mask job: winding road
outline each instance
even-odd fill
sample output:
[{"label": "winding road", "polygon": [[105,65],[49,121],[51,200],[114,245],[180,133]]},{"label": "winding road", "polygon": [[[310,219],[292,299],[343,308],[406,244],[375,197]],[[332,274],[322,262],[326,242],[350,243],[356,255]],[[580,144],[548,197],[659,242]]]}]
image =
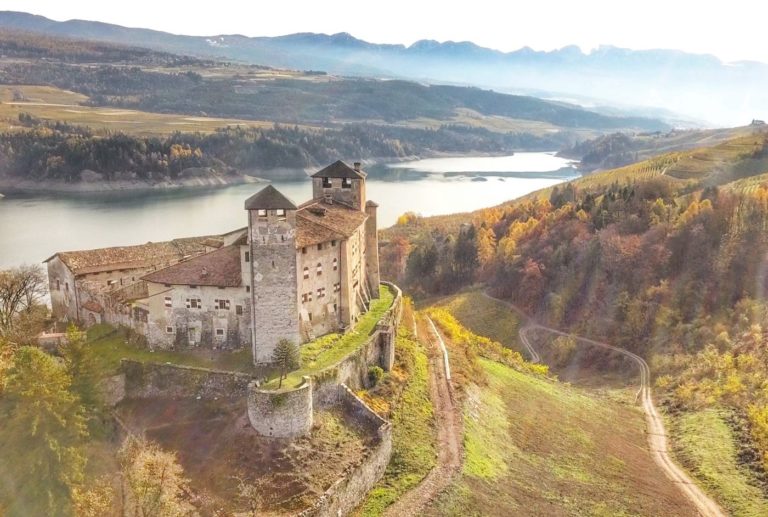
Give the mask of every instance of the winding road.
[{"label": "winding road", "polygon": [[670,457],[667,437],[663,422],[653,402],[650,383],[650,370],[646,361],[641,357],[625,349],[551,328],[537,323],[515,305],[483,293],[486,297],[501,302],[521,316],[527,322],[519,331],[521,341],[530,355],[532,362],[540,362],[540,357],[530,342],[528,333],[534,329],[543,330],[554,334],[573,338],[578,342],[617,352],[629,358],[638,366],[640,373],[640,388],[637,395],[645,412],[648,428],[647,432],[649,447],[653,459],[671,481],[677,484],[685,495],[693,504],[703,517],[723,517],[727,515],[718,504],[702,491],[693,481]]}]

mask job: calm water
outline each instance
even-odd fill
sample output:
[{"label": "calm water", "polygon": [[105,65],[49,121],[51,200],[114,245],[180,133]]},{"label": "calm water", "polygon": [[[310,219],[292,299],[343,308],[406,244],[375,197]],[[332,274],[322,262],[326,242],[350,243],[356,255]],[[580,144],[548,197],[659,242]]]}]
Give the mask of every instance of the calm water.
[{"label": "calm water", "polygon": [[[57,251],[135,244],[181,237],[220,233],[247,225],[242,201],[262,187],[258,184],[235,186],[207,191],[197,191],[43,196],[28,197],[10,196],[0,200],[0,268],[26,263],[39,263]],[[510,157],[451,158],[431,159],[368,168],[368,197],[379,203],[379,227],[391,226],[400,214],[411,210],[426,216],[468,211],[498,204],[577,175],[574,169],[567,169],[570,162],[547,153],[519,153]],[[275,186],[298,204],[311,197],[311,182],[274,182]],[[486,181],[470,177],[480,174]]]}]

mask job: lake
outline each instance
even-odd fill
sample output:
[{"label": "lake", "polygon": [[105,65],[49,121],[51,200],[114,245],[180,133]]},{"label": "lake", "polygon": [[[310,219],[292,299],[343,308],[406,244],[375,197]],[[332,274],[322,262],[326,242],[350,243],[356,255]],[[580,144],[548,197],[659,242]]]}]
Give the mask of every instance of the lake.
[{"label": "lake", "polygon": [[[221,233],[247,225],[242,202],[261,188],[262,184],[248,184],[209,190],[183,190],[134,193],[128,192],[98,194],[29,196],[15,195],[0,199],[0,269],[25,263],[39,263],[57,251],[74,250],[168,240],[173,238]],[[394,224],[398,216],[408,210],[427,216],[469,211],[498,204],[577,176],[577,172],[568,160],[556,157],[551,153],[521,153],[512,156],[439,158],[368,167],[367,195],[379,204],[379,224],[382,228]],[[311,183],[307,181],[272,183],[298,205],[311,197]]]}]

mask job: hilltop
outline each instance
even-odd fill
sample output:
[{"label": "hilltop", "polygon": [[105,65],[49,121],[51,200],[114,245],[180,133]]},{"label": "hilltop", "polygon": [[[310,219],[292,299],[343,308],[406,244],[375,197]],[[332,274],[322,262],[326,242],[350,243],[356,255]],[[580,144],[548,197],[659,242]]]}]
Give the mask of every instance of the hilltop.
[{"label": "hilltop", "polygon": [[732,124],[763,114],[768,107],[766,94],[751,86],[765,83],[768,73],[768,65],[752,62],[724,63],[715,57],[662,49],[638,51],[604,45],[586,54],[574,45],[551,51],[536,51],[526,47],[506,53],[465,42],[421,40],[409,46],[365,42],[347,33],[330,34],[301,33],[275,37],[248,37],[240,35],[187,36],[84,20],[55,21],[26,13],[0,12],[0,27],[46,34],[133,45],[137,40],[151,48],[175,53],[224,59],[291,69],[320,70],[333,74],[408,79],[438,83],[466,84],[550,98],[575,99],[586,105],[636,106],[628,109],[636,113],[659,107],[702,120],[712,120],[722,124]]}]

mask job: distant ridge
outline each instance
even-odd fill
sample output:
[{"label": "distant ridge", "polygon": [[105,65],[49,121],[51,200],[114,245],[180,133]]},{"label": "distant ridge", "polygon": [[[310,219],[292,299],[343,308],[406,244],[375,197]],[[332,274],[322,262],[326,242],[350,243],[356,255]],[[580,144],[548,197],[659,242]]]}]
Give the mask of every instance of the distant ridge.
[{"label": "distant ridge", "polygon": [[417,80],[489,87],[505,92],[531,94],[542,97],[566,98],[589,105],[609,104],[640,107],[659,107],[720,125],[742,125],[754,118],[768,118],[768,90],[761,86],[768,83],[768,65],[755,62],[724,63],[714,56],[693,54],[675,50],[631,50],[605,45],[585,54],[575,45],[552,51],[536,51],[526,47],[507,53],[481,47],[471,42],[421,40],[409,45],[368,43],[345,32],[333,34],[298,33],[275,37],[248,37],[240,35],[189,36],[83,20],[54,21],[42,16],[10,11],[0,11],[0,28],[18,29],[54,35],[144,46],[160,50],[191,55],[223,58],[257,64],[304,70],[320,70],[343,75],[408,78]]}]

